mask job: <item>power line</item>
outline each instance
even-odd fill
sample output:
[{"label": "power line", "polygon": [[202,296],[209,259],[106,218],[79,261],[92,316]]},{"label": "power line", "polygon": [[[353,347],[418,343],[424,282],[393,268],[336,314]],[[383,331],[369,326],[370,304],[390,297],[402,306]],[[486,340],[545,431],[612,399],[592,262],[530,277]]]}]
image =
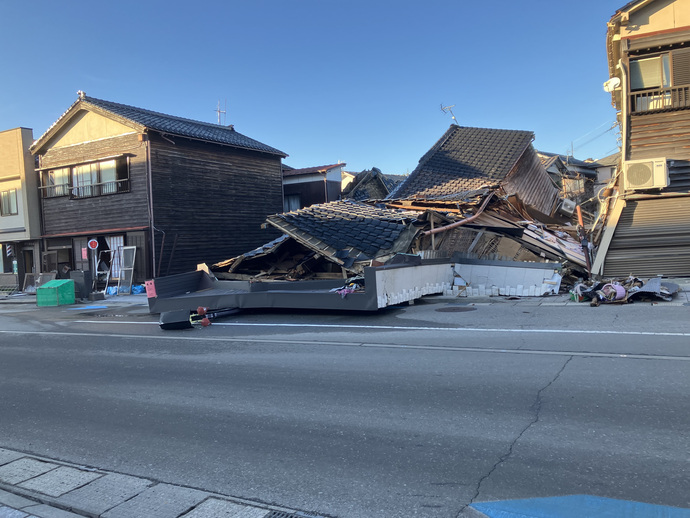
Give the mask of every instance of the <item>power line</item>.
[{"label": "power line", "polygon": [[573,140],[573,142],[576,142],[588,136],[592,133],[607,125],[615,124],[616,121],[611,122],[610,120],[606,121],[583,135]]}]

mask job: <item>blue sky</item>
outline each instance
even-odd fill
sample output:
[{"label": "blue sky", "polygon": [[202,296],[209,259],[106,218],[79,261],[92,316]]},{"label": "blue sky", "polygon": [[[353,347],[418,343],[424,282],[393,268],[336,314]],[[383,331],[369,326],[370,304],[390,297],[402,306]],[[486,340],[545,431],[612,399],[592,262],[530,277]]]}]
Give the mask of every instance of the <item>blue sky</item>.
[{"label": "blue sky", "polygon": [[605,43],[606,23],[624,0],[535,1],[386,1],[274,0],[173,2],[124,0],[112,2],[36,1],[0,0],[0,129],[30,127],[37,139],[77,98],[78,89],[94,97],[211,123],[218,122],[217,105],[228,109],[221,122],[234,125],[237,131],[288,153],[287,164],[297,168],[346,162],[346,170],[357,172],[374,166],[391,175],[412,172],[419,160],[454,121],[440,106],[450,106],[460,125],[534,131],[536,149],[565,154],[573,147],[576,159],[599,158],[617,151],[616,130],[607,131],[616,120],[610,97],[601,86],[608,78]]}]

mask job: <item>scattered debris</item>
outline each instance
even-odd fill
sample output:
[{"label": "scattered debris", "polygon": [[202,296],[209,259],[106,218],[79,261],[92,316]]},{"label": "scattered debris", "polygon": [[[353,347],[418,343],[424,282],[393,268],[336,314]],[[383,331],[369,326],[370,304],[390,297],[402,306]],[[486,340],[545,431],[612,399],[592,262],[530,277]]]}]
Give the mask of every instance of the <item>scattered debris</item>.
[{"label": "scattered debris", "polygon": [[211,320],[235,314],[239,312],[239,308],[210,309],[200,305],[195,311],[183,310],[170,311],[161,313],[159,323],[160,328],[164,330],[173,330],[188,329],[199,326],[204,327],[211,325]]},{"label": "scattered debris", "polygon": [[635,301],[642,301],[646,302],[658,300],[671,301],[674,295],[679,292],[680,288],[677,284],[663,281],[658,277],[650,279],[646,282],[633,276],[623,279],[600,281],[581,282],[575,285],[571,291],[571,298],[578,301],[584,301],[589,300],[591,306],[598,306],[602,304],[618,304],[631,303]]}]

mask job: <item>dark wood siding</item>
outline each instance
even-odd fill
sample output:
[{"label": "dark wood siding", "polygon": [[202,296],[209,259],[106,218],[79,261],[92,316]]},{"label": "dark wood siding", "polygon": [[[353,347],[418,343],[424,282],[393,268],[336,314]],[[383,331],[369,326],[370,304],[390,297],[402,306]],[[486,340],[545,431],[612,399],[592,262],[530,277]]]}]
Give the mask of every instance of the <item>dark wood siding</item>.
[{"label": "dark wood siding", "polygon": [[242,254],[266,243],[280,235],[277,231],[260,228],[268,215],[282,212],[282,183],[281,160],[278,156],[179,139],[174,144],[164,139],[151,136],[154,220],[157,272],[161,276],[194,270],[199,263],[212,264]]},{"label": "dark wood siding", "polygon": [[120,228],[144,227],[149,225],[145,144],[138,141],[137,135],[127,135],[63,148],[51,149],[41,159],[41,167],[66,166],[125,153],[130,155],[130,192],[90,198],[71,199],[67,196],[42,199],[42,214],[45,236]]},{"label": "dark wood siding", "polygon": [[316,204],[325,202],[326,188],[328,191],[328,201],[335,201],[339,199],[341,190],[341,183],[337,182],[329,181],[324,186],[324,181],[312,181],[314,182],[295,183],[287,184],[283,186],[285,196],[300,194],[301,208]]},{"label": "dark wood siding", "polygon": [[148,240],[148,232],[127,232],[125,240],[125,246],[135,246],[136,250],[133,277],[133,284],[140,284],[153,276],[153,273],[149,267]]},{"label": "dark wood siding", "polygon": [[632,115],[630,121],[629,160],[666,157],[667,159],[690,160],[690,110],[680,110],[678,111]]}]

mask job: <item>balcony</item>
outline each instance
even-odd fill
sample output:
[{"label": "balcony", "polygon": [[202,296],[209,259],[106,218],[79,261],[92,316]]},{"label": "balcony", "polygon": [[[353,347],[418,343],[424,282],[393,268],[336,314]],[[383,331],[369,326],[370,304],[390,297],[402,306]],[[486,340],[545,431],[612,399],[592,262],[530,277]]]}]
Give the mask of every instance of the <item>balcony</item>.
[{"label": "balcony", "polygon": [[630,111],[634,114],[638,114],[677,110],[686,109],[690,108],[690,85],[683,85],[683,86],[664,88],[657,88],[634,92],[630,94]]},{"label": "balcony", "polygon": [[76,186],[71,186],[67,184],[52,185],[39,187],[42,198],[48,198],[68,196],[72,199],[76,199],[89,198],[128,192],[130,191],[130,182],[128,178],[120,180]]}]

